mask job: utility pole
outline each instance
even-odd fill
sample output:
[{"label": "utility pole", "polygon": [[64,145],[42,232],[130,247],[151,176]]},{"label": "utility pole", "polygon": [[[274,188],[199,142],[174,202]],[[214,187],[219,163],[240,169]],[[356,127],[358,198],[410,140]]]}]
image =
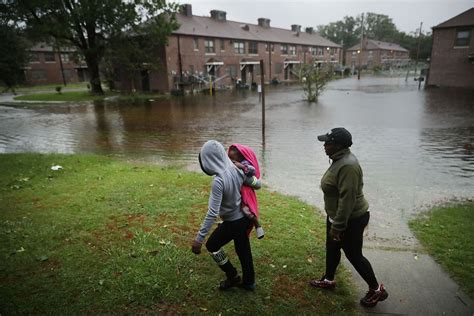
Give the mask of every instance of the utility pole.
[{"label": "utility pole", "polygon": [[361,61],[363,49],[363,43],[364,25],[364,13],[362,13],[361,22],[361,31],[360,48],[359,55],[358,80],[360,80],[361,65]]},{"label": "utility pole", "polygon": [[415,65],[415,77],[416,75],[417,69],[417,65],[419,57],[420,45],[420,39],[422,30],[422,26],[423,22],[420,22],[419,35],[418,34],[417,51]]}]

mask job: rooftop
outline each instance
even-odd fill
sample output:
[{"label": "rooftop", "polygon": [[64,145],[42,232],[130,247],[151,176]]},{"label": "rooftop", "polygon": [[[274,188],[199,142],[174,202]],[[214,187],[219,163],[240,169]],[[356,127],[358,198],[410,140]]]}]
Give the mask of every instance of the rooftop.
[{"label": "rooftop", "polygon": [[434,29],[449,28],[453,27],[474,26],[474,7],[470,9],[446,21],[432,28]]}]

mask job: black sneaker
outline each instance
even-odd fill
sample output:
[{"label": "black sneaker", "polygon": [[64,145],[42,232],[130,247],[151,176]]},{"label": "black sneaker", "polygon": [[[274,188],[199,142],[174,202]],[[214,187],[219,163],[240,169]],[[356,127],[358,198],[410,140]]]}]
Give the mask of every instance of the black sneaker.
[{"label": "black sneaker", "polygon": [[230,279],[228,278],[225,280],[220,282],[219,289],[222,290],[227,290],[233,287],[237,286],[241,284],[241,277],[237,275],[237,276],[234,277]]},{"label": "black sneaker", "polygon": [[365,297],[364,297],[360,300],[360,304],[366,307],[372,307],[376,306],[379,301],[383,301],[387,299],[388,295],[387,291],[385,289],[383,284],[381,284],[378,290],[369,289]]},{"label": "black sneaker", "polygon": [[310,280],[309,283],[311,286],[319,288],[328,289],[334,289],[336,286],[336,281],[332,281],[328,280],[323,276],[322,278],[318,280],[319,279]]}]

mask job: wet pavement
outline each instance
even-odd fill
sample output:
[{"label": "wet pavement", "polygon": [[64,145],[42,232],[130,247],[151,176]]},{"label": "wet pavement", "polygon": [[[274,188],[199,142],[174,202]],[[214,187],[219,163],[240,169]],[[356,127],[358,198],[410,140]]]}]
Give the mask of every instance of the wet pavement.
[{"label": "wet pavement", "polygon": [[[455,284],[447,285],[451,281],[428,256],[420,254],[422,250],[407,225],[408,220],[431,205],[455,199],[474,199],[474,91],[446,90],[436,89],[419,91],[413,79],[364,77],[360,81],[351,78],[334,81],[328,86],[317,104],[309,104],[303,100],[303,93],[298,86],[281,86],[267,90],[266,103],[266,129],[263,137],[261,127],[261,108],[257,93],[252,91],[235,91],[221,92],[212,97],[205,95],[155,99],[139,103],[98,102],[94,103],[37,105],[24,108],[0,106],[0,153],[28,151],[74,153],[104,153],[152,162],[183,163],[193,170],[198,170],[196,158],[201,145],[208,139],[216,139],[227,145],[236,142],[244,143],[254,148],[261,163],[264,181],[271,189],[296,196],[323,209],[322,193],[319,188],[320,178],[330,164],[320,143],[315,138],[335,126],[344,126],[352,133],[354,143],[352,150],[358,158],[364,171],[365,193],[370,205],[371,219],[367,232],[366,245],[376,272],[392,293],[389,302],[380,304],[379,313],[412,314],[460,314],[472,315],[474,310],[471,300],[464,304],[454,293]],[[407,292],[405,281],[410,280],[426,279],[422,285],[437,293],[429,299],[421,291]],[[416,295],[427,306],[426,313],[414,308]],[[450,304],[446,302],[445,297],[456,297]],[[361,293],[367,289],[361,286]]]}]

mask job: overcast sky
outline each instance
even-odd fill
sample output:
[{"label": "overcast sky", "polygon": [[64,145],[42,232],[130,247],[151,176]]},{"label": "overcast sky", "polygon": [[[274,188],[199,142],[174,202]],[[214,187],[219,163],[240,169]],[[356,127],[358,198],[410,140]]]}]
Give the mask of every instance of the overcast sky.
[{"label": "overcast sky", "polygon": [[214,9],[226,11],[228,20],[257,24],[257,18],[262,17],[271,19],[271,26],[289,29],[291,24],[298,24],[303,27],[322,25],[341,20],[345,16],[356,16],[363,12],[370,12],[388,15],[400,31],[413,32],[419,28],[420,22],[423,22],[423,32],[430,31],[432,27],[461,13],[474,6],[474,0],[285,0],[177,0],[181,4],[188,3],[192,4],[193,14],[201,16],[209,16],[209,12]]}]

